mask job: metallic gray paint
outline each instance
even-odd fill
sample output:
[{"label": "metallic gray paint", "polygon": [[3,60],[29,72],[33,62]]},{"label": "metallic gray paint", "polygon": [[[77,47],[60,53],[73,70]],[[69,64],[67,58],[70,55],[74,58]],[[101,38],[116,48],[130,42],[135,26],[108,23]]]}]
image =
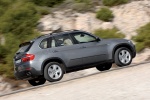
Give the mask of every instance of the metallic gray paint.
[{"label": "metallic gray paint", "polygon": [[[16,64],[16,62],[14,58],[14,63],[15,67],[20,67],[18,66],[26,67],[28,67],[27,66],[35,69],[36,75],[43,75],[43,70],[45,66],[44,66],[46,61],[53,60],[59,60],[64,64],[66,69],[65,70],[68,68],[79,66],[87,65],[93,63],[97,63],[111,61],[113,62],[113,56],[117,47],[124,46],[128,46],[132,53],[132,58],[134,58],[136,53],[134,44],[128,40],[124,39],[100,39],[100,41],[90,42],[88,43],[76,44],[68,46],[63,46],[51,48],[43,49],[40,48],[39,45],[42,40],[46,38],[54,36],[60,34],[56,34],[52,35],[48,35],[40,37],[41,38],[34,39],[34,42],[31,47],[29,51],[25,53],[36,55],[35,56],[35,59],[32,61],[24,63]],[[76,32],[83,32],[88,34],[87,32],[81,31],[73,31],[73,33],[71,32],[65,32],[61,34],[73,34]],[[18,78],[19,78],[19,76],[15,76]],[[95,37],[97,36],[91,35]],[[16,55],[17,57],[17,54]]]}]

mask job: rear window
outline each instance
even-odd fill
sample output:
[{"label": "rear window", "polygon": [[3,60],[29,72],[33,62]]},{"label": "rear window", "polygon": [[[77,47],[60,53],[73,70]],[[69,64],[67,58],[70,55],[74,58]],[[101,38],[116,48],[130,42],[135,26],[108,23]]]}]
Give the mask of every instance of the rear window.
[{"label": "rear window", "polygon": [[18,53],[21,52],[25,52],[29,51],[30,48],[33,43],[29,42],[25,42],[27,43],[23,43],[19,45],[19,50],[17,51]]}]

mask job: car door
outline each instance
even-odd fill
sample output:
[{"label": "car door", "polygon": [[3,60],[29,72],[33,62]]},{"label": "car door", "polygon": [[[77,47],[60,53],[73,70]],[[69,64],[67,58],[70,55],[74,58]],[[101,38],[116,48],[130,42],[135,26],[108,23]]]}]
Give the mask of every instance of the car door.
[{"label": "car door", "polygon": [[80,49],[81,49],[80,52],[82,55],[83,64],[87,64],[101,62],[107,60],[108,55],[106,54],[108,54],[107,51],[107,44],[102,44],[101,41],[97,41],[96,37],[87,33],[81,32],[77,32],[73,34],[71,34],[71,35],[73,39],[76,44],[77,47],[77,44]]},{"label": "car door", "polygon": [[74,45],[74,43],[70,37],[70,35],[66,34],[61,34],[63,35],[58,35],[54,36],[52,40],[51,41],[51,46],[50,50],[51,56],[56,57],[62,59],[65,63],[67,67],[70,67],[82,65],[83,60],[82,59],[82,52],[80,50],[82,49],[79,49],[79,46]]}]

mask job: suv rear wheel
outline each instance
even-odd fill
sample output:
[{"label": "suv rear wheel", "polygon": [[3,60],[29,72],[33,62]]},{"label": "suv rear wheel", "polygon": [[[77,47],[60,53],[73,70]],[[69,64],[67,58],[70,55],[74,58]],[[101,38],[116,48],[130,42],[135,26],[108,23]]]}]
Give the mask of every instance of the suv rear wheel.
[{"label": "suv rear wheel", "polygon": [[61,80],[64,74],[63,65],[57,62],[52,62],[48,63],[45,67],[44,71],[44,75],[45,79],[49,81],[49,82],[53,82]]},{"label": "suv rear wheel", "polygon": [[33,80],[28,80],[29,83],[33,86],[41,85],[45,83],[46,81],[46,79],[42,77],[41,78],[31,79]]},{"label": "suv rear wheel", "polygon": [[116,65],[120,66],[120,67],[129,65],[130,63],[131,65],[132,60],[132,56],[131,52],[128,48],[124,47],[122,47],[116,50],[114,58]]},{"label": "suv rear wheel", "polygon": [[112,63],[106,63],[108,64],[104,64],[96,66],[97,70],[102,71],[108,70],[112,67]]}]

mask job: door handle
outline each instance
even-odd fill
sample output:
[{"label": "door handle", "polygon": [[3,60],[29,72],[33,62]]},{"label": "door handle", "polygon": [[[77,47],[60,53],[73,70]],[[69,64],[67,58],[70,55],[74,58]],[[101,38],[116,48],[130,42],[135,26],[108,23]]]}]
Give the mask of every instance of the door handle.
[{"label": "door handle", "polygon": [[59,51],[55,50],[51,52],[53,52],[54,53]]},{"label": "door handle", "polygon": [[81,46],[83,47],[79,47],[82,48],[87,48],[85,46]]}]

